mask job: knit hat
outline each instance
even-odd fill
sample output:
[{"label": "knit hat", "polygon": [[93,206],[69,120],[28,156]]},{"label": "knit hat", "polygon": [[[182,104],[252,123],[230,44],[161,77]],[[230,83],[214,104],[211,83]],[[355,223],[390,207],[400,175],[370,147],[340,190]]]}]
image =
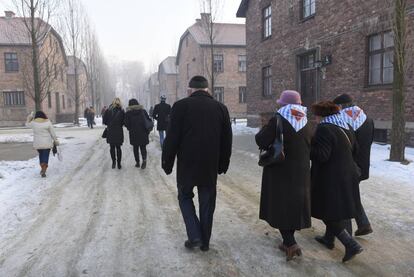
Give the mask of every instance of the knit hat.
[{"label": "knit hat", "polygon": [[296,104],[301,105],[302,103],[301,96],[299,92],[292,90],[286,90],[281,93],[280,97],[277,101],[278,104],[283,105]]},{"label": "knit hat", "polygon": [[128,106],[129,105],[130,106],[135,106],[140,104],[138,102],[137,99],[130,99],[129,102]]},{"label": "knit hat", "polygon": [[353,101],[352,97],[350,95],[346,94],[341,94],[343,95],[340,95],[333,100],[334,103],[338,105],[347,104],[351,104]]},{"label": "knit hat", "polygon": [[189,87],[195,89],[204,89],[208,88],[208,83],[207,79],[202,76],[195,76],[190,80],[189,85]]},{"label": "knit hat", "polygon": [[334,103],[330,101],[324,101],[312,105],[312,111],[315,116],[319,116],[324,117],[332,115],[337,114],[340,112],[340,108]]}]

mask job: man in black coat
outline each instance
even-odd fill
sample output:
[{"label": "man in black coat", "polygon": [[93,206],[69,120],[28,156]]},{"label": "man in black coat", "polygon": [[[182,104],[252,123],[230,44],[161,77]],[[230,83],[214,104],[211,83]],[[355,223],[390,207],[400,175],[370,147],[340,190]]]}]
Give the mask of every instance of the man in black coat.
[{"label": "man in black coat", "polygon": [[156,121],[157,119],[157,130],[159,131],[160,141],[161,146],[162,148],[164,142],[165,136],[165,132],[168,128],[169,121],[170,117],[171,107],[170,105],[166,103],[166,97],[162,95],[160,99],[161,101],[159,104],[155,105],[152,115],[152,116]]},{"label": "man in black coat", "polygon": [[[341,109],[341,113],[342,117],[354,131],[358,145],[358,150],[355,161],[361,170],[360,182],[369,178],[371,147],[374,139],[374,121],[365,114],[364,111],[353,103],[353,99],[347,94],[343,94],[334,99],[334,103],[338,105]],[[355,218],[358,228],[358,229],[355,233],[356,236],[361,236],[369,234],[373,232],[369,220],[360,201],[357,205],[357,213]]]},{"label": "man in black coat", "polygon": [[[184,246],[190,249],[200,247],[202,251],[208,251],[212,228],[214,209],[215,211],[217,175],[226,173],[229,166],[232,147],[232,132],[230,119],[227,107],[212,98],[208,91],[208,82],[203,76],[196,76],[191,79],[189,86],[192,90],[192,94],[188,97],[177,102],[173,105],[169,129],[163,146],[162,161],[162,167],[167,175],[171,174],[176,156],[177,156],[177,180],[179,205],[185,222],[188,238]],[[199,218],[197,217],[193,201],[194,194],[192,190],[197,186],[199,201]]]}]

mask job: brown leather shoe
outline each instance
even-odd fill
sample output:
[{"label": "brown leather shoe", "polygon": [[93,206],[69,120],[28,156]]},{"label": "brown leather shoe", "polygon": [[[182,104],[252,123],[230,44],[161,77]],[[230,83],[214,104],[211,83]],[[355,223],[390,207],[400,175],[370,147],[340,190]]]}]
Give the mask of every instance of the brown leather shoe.
[{"label": "brown leather shoe", "polygon": [[355,231],[355,236],[362,236],[367,235],[371,233],[373,233],[373,231],[371,227],[371,225],[366,225],[359,228]]},{"label": "brown leather shoe", "polygon": [[292,246],[287,248],[286,253],[286,261],[290,261],[291,260],[296,256],[302,256],[302,251],[298,244],[296,244]]}]

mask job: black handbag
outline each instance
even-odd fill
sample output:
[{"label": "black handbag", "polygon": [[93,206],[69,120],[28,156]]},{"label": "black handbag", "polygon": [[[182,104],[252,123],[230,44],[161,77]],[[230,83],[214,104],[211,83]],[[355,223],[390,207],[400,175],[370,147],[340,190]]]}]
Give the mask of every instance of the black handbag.
[{"label": "black handbag", "polygon": [[148,117],[146,113],[144,115],[144,121],[145,127],[148,132],[151,132],[153,130],[154,126],[154,122]]},{"label": "black handbag", "polygon": [[107,133],[108,131],[106,127],[102,134],[102,138],[105,138],[103,139],[107,138]]},{"label": "black handbag", "polygon": [[276,128],[276,136],[274,141],[268,148],[268,149],[261,151],[259,158],[259,166],[265,167],[280,163],[282,163],[285,159],[284,146],[283,129],[281,116],[278,114],[275,116],[277,121]]}]

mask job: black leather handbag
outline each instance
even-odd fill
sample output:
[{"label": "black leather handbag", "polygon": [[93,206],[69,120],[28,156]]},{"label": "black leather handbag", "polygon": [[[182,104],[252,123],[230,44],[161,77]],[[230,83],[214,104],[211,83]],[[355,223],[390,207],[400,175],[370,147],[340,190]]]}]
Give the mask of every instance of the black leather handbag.
[{"label": "black leather handbag", "polygon": [[284,147],[283,130],[282,121],[281,116],[278,114],[275,116],[277,121],[276,128],[276,136],[274,141],[268,148],[268,149],[261,151],[259,158],[259,166],[265,167],[280,163],[282,163],[285,159]]}]

